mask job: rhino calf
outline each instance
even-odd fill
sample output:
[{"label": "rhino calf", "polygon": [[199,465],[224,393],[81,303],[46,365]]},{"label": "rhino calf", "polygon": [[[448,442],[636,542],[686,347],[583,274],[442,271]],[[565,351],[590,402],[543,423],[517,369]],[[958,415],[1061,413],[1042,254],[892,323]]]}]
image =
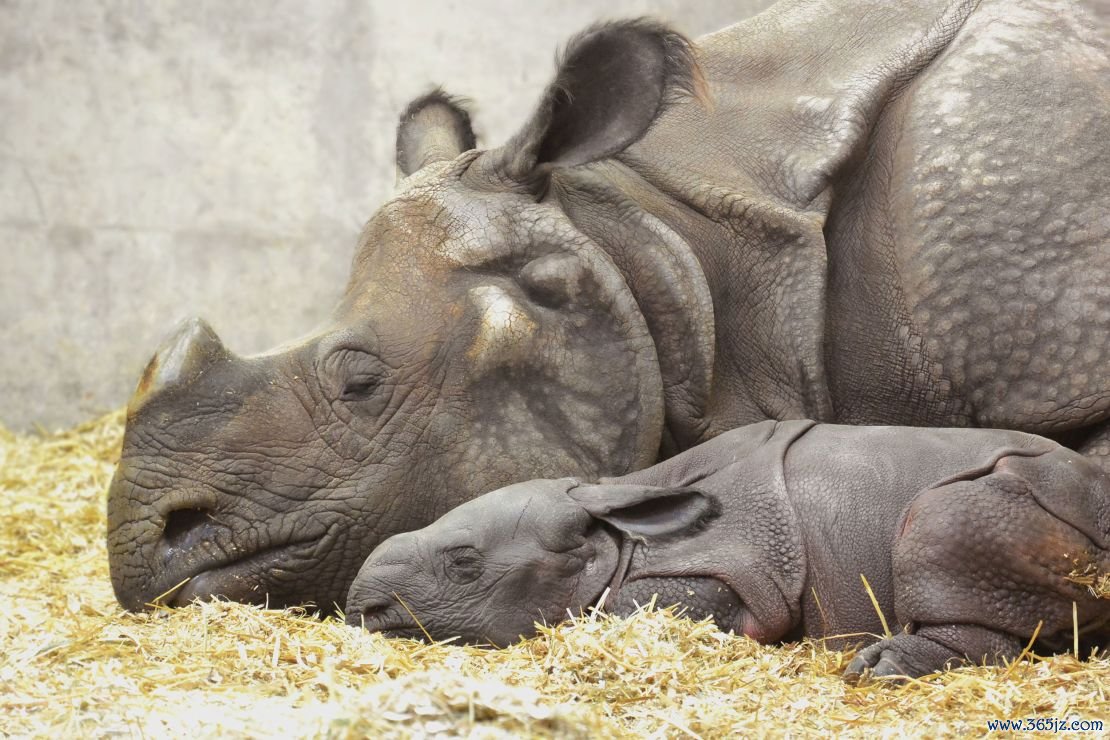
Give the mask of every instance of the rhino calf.
[{"label": "rhino calf", "polygon": [[924,675],[962,660],[993,661],[1015,657],[1039,627],[1039,647],[1056,650],[1072,645],[1074,602],[1085,646],[1106,646],[1110,637],[1110,604],[1068,577],[1074,572],[1110,572],[1110,478],[1086,458],[1043,438],[1013,431],[822,425],[809,421],[766,421],[729,432],[649,469],[590,485],[572,479],[536,480],[506,487],[459,506],[422,530],[392,536],[372,552],[352,585],[347,602],[347,622],[392,634],[504,644],[534,633],[536,620],[551,622],[603,600],[607,611],[626,615],[658,593],[662,604],[681,604],[696,618],[712,615],[720,626],[762,641],[880,632],[882,624],[860,576],[865,577],[884,615],[894,618],[902,631],[865,648],[847,668],[847,674]]}]

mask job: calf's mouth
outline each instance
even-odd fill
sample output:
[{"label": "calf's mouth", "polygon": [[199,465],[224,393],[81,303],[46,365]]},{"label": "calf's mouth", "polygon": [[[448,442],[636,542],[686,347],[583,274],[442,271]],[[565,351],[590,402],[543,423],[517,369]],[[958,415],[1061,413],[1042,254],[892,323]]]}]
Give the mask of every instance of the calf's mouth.
[{"label": "calf's mouth", "polygon": [[388,637],[397,637],[427,640],[428,634],[396,599],[388,600],[383,599],[365,603],[354,612],[346,614],[346,623],[351,626],[362,627],[371,632],[379,632]]}]

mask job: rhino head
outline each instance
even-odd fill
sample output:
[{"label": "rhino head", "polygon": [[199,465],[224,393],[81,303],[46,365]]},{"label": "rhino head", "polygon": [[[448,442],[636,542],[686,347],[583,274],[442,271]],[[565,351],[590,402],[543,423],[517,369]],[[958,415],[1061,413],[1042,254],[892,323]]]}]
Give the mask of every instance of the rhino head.
[{"label": "rhino head", "polygon": [[346,603],[347,624],[396,636],[441,640],[456,638],[465,643],[504,646],[535,634],[536,623],[555,623],[605,601],[607,588],[619,589],[629,569],[630,541],[674,540],[718,514],[718,500],[696,489],[614,484],[582,485],[578,480],[568,478],[521,482],[486,494],[455,508],[425,528],[392,536],[369,555],[353,582]]},{"label": "rhino head", "polygon": [[154,355],[129,405],[123,453],[108,496],[108,548],[114,593],[126,609],[215,597],[276,605],[311,602],[326,611],[341,603],[364,557],[385,537],[425,525],[458,504],[517,480],[570,475],[588,479],[644,467],[657,458],[664,421],[664,375],[697,376],[687,368],[660,368],[655,337],[619,260],[568,215],[562,176],[620,152],[641,137],[668,102],[692,86],[696,71],[687,41],[666,29],[641,21],[592,28],[570,44],[557,76],[526,126],[502,149],[476,151],[468,115],[449,98],[437,92],[413,102],[398,129],[399,192],[367,223],[344,295],[329,319],[310,335],[260,355],[241,356],[226,348],[204,321],[190,320]]}]

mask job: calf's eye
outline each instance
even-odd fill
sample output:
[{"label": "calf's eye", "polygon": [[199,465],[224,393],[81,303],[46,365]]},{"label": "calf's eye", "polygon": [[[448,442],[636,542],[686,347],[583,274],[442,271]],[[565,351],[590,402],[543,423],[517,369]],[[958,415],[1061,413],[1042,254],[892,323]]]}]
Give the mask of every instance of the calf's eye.
[{"label": "calf's eye", "polygon": [[453,582],[459,584],[464,584],[472,582],[480,576],[483,568],[483,559],[481,553],[476,548],[468,546],[459,546],[444,550],[444,567],[446,576]]}]

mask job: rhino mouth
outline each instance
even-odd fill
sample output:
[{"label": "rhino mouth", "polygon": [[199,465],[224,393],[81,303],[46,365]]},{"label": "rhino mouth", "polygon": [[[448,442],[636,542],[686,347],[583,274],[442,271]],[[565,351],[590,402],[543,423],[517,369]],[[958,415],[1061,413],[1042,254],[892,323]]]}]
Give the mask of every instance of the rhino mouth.
[{"label": "rhino mouth", "polygon": [[168,580],[179,584],[154,601],[173,607],[186,606],[196,599],[211,600],[219,598],[246,603],[267,603],[281,592],[294,590],[294,581],[303,580],[307,577],[302,569],[288,569],[289,565],[300,565],[311,562],[311,555],[323,542],[324,538],[316,537],[283,544],[203,564],[175,574]]},{"label": "rhino mouth", "polygon": [[346,616],[346,623],[351,626],[364,628],[370,632],[378,632],[389,638],[407,638],[428,641],[430,635],[406,611],[398,610],[396,602],[381,601],[364,605],[357,611]]},{"label": "rhino mouth", "polygon": [[399,627],[382,630],[379,630],[383,636],[393,639],[410,639],[426,643],[429,642],[428,636],[422,629],[411,627]]}]

